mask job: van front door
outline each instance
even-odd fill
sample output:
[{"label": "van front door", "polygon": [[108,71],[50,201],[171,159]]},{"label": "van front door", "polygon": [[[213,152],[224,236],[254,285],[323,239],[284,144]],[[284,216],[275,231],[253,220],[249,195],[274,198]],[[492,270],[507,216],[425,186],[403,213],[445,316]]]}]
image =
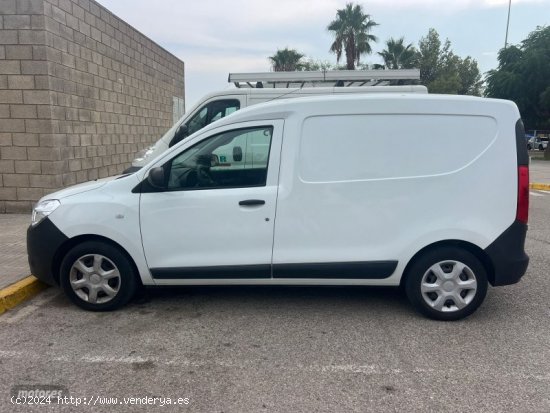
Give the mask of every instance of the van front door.
[{"label": "van front door", "polygon": [[140,204],[140,216],[142,239],[145,256],[152,275],[157,284],[190,283],[206,280],[224,280],[270,278],[280,151],[283,121],[239,123],[239,128],[226,127],[210,132],[208,136],[199,136],[188,142],[180,152],[162,165],[165,171],[166,182],[164,190],[142,189]]}]

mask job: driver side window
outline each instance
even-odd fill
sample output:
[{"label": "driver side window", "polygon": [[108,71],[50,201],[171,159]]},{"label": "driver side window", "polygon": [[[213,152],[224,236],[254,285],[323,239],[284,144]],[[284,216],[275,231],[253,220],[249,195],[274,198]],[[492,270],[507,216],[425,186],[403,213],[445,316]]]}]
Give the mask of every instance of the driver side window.
[{"label": "driver side window", "polygon": [[168,190],[188,190],[266,186],[268,163],[273,127],[267,127],[257,127],[228,131],[208,138],[189,148],[174,158],[165,168],[169,168],[168,181]]},{"label": "driver side window", "polygon": [[204,107],[189,121],[188,126],[188,135],[190,135],[206,126],[208,110],[208,107]]},{"label": "driver side window", "polygon": [[184,124],[177,129],[169,145],[170,148],[187,137],[198,131],[209,124],[226,116],[240,109],[240,101],[237,99],[226,99],[222,100],[217,100],[209,103],[203,107],[190,119]]},{"label": "driver side window", "polygon": [[232,113],[240,108],[240,104],[239,100],[233,99],[229,99],[225,100],[213,101],[203,108],[188,122],[188,135],[190,135],[201,129],[211,123]]}]

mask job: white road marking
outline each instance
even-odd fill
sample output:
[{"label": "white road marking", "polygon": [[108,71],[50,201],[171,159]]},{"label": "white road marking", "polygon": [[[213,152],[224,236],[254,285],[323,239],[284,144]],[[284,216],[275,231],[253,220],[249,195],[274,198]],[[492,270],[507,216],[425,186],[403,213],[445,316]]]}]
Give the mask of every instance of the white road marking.
[{"label": "white road marking", "polygon": [[20,308],[16,308],[5,313],[0,319],[0,323],[12,324],[17,322],[31,314],[38,309],[43,305],[47,303],[60,294],[59,290],[52,288],[43,292],[36,297],[29,301],[26,305],[22,305]]},{"label": "white road marking", "polygon": [[158,359],[154,358],[146,358],[137,356],[135,357],[115,357],[95,355],[88,356],[83,356],[80,360],[85,362],[92,363],[119,363],[123,364],[142,363],[150,361],[153,362],[158,362]]},{"label": "white road marking", "polygon": [[[150,362],[161,365],[185,367],[199,367],[215,366],[236,369],[257,369],[258,367],[255,362],[241,363],[235,363],[223,360],[192,360],[178,357],[170,359],[165,359],[157,357],[148,357],[134,356],[120,357],[96,355],[89,355],[81,357],[76,357],[67,355],[50,357],[31,351],[20,351],[0,350],[0,359],[50,360],[58,362],[76,363],[127,364]],[[412,366],[408,369],[390,368],[373,364],[369,365],[353,364],[308,365],[295,364],[278,366],[278,370],[299,371],[306,371],[314,373],[334,373],[376,375],[430,374],[438,373],[440,370]],[[500,376],[509,376],[516,379],[529,380],[550,381],[550,374],[534,374],[515,372],[501,372]],[[470,372],[478,377],[486,372]],[[452,368],[445,373],[453,373]],[[489,373],[492,378],[493,373]]]},{"label": "white road marking", "polygon": [[14,313],[9,315],[6,317],[1,319],[1,323],[2,322],[9,324],[13,324],[35,311],[38,307],[34,305],[28,305]]},{"label": "white road marking", "polygon": [[544,196],[545,195],[534,192],[530,191],[530,195],[538,197]]},{"label": "white road marking", "polygon": [[0,350],[0,358],[24,358],[25,354],[25,352],[21,351],[12,351]]},{"label": "white road marking", "polygon": [[356,365],[350,364],[352,365],[337,365],[321,366],[321,372],[336,372],[353,373],[357,373],[372,374],[376,372],[376,366],[372,365]]}]

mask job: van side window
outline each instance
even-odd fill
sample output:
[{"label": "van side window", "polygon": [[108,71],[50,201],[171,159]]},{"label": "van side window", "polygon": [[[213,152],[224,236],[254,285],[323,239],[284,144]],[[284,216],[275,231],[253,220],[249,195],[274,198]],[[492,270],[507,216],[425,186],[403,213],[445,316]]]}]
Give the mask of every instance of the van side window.
[{"label": "van side window", "polygon": [[[177,130],[169,145],[170,148],[188,136],[196,132],[209,124],[230,114],[240,109],[240,101],[237,99],[227,99],[223,100],[219,100],[211,102],[201,108],[196,114]],[[183,126],[185,130],[180,130]]]},{"label": "van side window", "polygon": [[208,111],[208,106],[205,106],[196,114],[188,121],[188,136],[195,132],[201,129],[207,125]]},{"label": "van side window", "polygon": [[227,100],[219,100],[210,103],[198,112],[188,123],[188,134],[190,135],[201,129],[209,124],[234,112],[240,108],[240,101],[235,99],[229,99]]},{"label": "van side window", "polygon": [[165,168],[169,168],[168,190],[190,190],[266,186],[268,163],[273,127],[257,127],[229,131],[211,137],[186,150],[174,158]]}]

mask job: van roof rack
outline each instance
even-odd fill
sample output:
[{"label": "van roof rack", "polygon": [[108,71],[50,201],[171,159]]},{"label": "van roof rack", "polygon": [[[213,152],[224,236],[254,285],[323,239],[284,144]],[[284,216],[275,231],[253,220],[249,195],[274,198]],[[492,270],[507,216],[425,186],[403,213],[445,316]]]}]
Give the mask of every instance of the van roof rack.
[{"label": "van roof rack", "polygon": [[261,88],[265,87],[280,88],[299,87],[297,88],[310,87],[340,87],[363,86],[376,86],[394,84],[409,84],[414,83],[420,79],[420,69],[405,69],[387,70],[383,70],[343,70],[309,71],[275,72],[241,73],[230,73],[228,79],[228,83],[233,83],[238,88]]}]

